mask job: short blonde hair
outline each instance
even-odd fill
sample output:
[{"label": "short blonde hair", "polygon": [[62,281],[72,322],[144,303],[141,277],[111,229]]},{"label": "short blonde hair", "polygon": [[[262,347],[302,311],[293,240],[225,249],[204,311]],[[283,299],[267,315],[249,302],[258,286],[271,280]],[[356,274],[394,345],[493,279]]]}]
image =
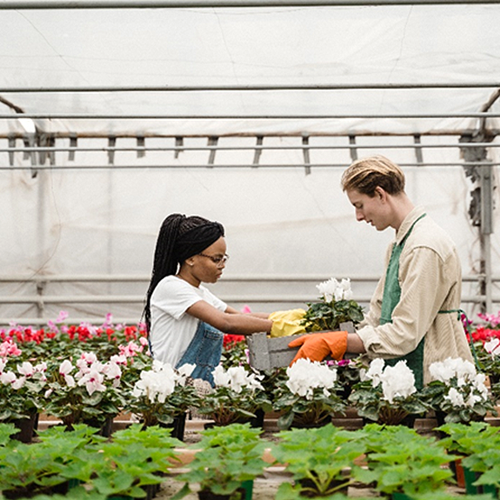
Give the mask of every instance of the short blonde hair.
[{"label": "short blonde hair", "polygon": [[405,184],[405,177],[403,172],[400,167],[390,160],[380,155],[357,160],[350,165],[344,172],[342,176],[341,183],[343,191],[355,189],[361,193],[373,197],[378,186],[382,188],[389,194],[394,195],[404,192]]}]

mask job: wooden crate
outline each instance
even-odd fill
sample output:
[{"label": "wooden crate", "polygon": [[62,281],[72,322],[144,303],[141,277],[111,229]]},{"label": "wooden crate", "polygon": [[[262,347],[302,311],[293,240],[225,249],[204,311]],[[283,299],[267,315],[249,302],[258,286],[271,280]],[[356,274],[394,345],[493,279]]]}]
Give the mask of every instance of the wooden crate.
[{"label": "wooden crate", "polygon": [[[288,345],[292,340],[307,335],[313,335],[316,333],[307,333],[284,337],[271,338],[265,333],[256,333],[246,337],[247,344],[249,349],[249,357],[251,366],[258,370],[266,370],[274,368],[288,366],[300,348],[289,348]],[[347,331],[351,333],[355,332],[354,326],[352,322],[341,323],[339,330]]]}]

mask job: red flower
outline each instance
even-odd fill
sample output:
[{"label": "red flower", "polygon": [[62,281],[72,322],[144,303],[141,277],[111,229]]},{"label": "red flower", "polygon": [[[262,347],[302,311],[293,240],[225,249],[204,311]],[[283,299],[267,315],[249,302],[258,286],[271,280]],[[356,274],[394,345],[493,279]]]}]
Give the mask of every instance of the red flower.
[{"label": "red flower", "polygon": [[245,336],[239,335],[228,334],[224,334],[223,343],[223,348],[227,350],[231,348],[236,344],[245,340]]}]

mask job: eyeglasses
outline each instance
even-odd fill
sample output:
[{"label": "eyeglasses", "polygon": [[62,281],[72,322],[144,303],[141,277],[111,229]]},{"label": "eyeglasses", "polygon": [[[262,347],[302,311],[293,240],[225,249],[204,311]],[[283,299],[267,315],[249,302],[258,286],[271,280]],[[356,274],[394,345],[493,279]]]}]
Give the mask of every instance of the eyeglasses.
[{"label": "eyeglasses", "polygon": [[222,256],[213,256],[201,253],[197,255],[199,255],[208,258],[218,266],[222,265],[229,259],[229,255],[226,254]]}]

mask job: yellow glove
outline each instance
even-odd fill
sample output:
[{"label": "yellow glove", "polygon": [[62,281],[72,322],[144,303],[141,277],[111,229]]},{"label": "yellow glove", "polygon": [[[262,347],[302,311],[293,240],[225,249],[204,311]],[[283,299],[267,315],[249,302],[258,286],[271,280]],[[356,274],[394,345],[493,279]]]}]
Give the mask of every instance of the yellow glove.
[{"label": "yellow glove", "polygon": [[302,320],[306,310],[298,308],[300,309],[295,309],[283,311],[277,311],[270,314],[268,318],[273,322],[271,333],[271,337],[283,337],[305,332],[305,327],[299,324]]},{"label": "yellow glove", "polygon": [[345,331],[334,331],[330,332],[320,333],[303,336],[290,342],[287,347],[296,347],[301,346],[295,357],[290,364],[290,366],[296,361],[301,358],[309,359],[312,361],[321,361],[329,355],[336,360],[342,359],[347,349],[347,343],[348,333]]}]

